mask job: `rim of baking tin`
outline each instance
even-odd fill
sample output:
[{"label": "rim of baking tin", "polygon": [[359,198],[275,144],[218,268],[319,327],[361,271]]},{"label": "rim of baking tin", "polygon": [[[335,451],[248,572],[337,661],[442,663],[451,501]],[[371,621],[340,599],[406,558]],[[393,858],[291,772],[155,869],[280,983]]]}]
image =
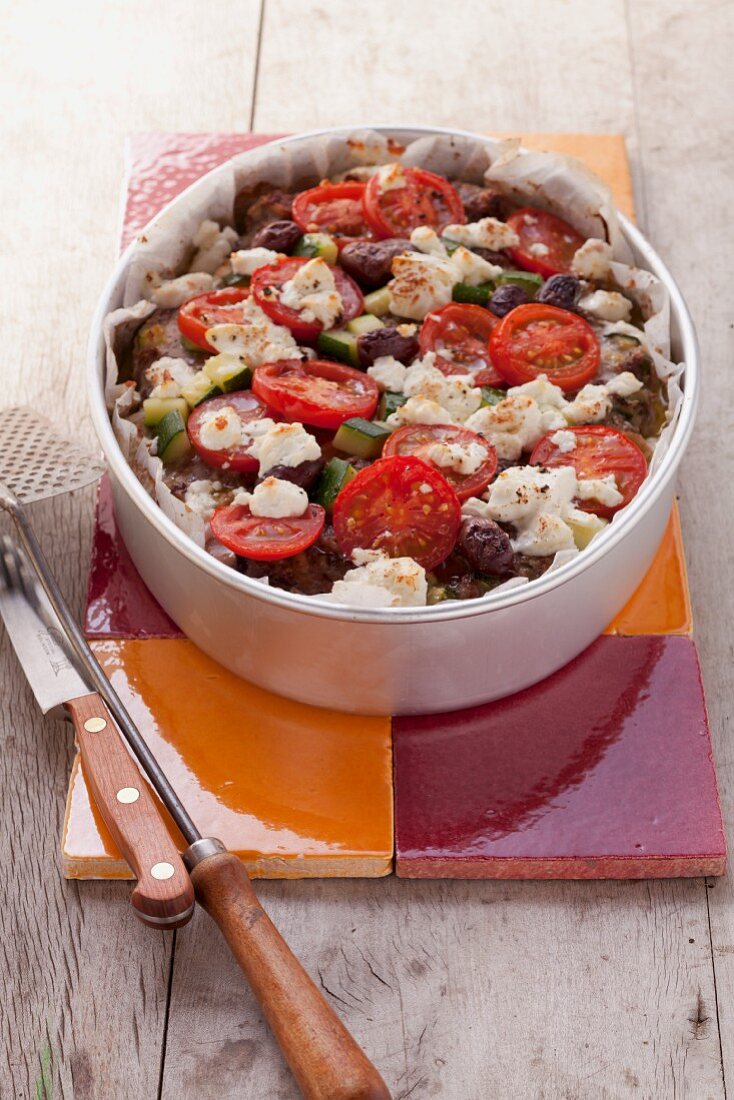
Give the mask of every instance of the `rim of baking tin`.
[{"label": "rim of baking tin", "polygon": [[[161,536],[194,564],[232,590],[297,613],[331,619],[367,623],[427,623],[462,619],[501,610],[534,600],[572,581],[622,541],[651,507],[675,473],[692,433],[700,386],[699,353],[694,325],[682,295],[669,270],[644,236],[624,215],[619,214],[623,236],[635,247],[644,265],[660,278],[670,294],[671,315],[678,321],[682,360],[686,365],[679,419],[661,466],[614,522],[583,551],[562,566],[525,585],[466,601],[452,601],[420,608],[388,608],[360,609],[321,601],[316,597],[286,592],[247,577],[214,558],[170,520],[135,475],[115,437],[104,398],[105,356],[103,321],[110,309],[109,300],[114,294],[135,250],[135,239],[120,256],[103,291],[93,319],[88,349],[88,396],[93,424],[110,468],[124,492]],[[319,129],[277,139],[256,147],[258,152],[267,146],[280,146],[326,136],[349,136],[357,131],[371,130],[406,141],[433,134],[462,137],[488,144],[492,136],[454,128],[382,124]],[[204,182],[224,170],[229,160],[204,175],[166,205],[136,237],[158,222]]]}]

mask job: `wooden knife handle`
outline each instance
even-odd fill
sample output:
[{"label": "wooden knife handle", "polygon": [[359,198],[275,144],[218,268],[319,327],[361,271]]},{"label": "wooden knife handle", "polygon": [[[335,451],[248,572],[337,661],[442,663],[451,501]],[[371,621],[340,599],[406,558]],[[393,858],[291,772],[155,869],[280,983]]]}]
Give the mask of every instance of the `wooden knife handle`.
[{"label": "wooden knife handle", "polygon": [[171,929],[184,925],[193,916],[194,894],[190,878],[153,796],[100,696],[94,693],[68,701],[65,705],[74,725],[86,779],[97,807],[115,842],[138,880],[130,898],[136,914],[145,924],[158,929]]},{"label": "wooden knife handle", "polygon": [[381,1077],[295,957],[259,903],[244,867],[234,855],[224,852],[204,858],[191,869],[191,876],[198,901],[219,926],[258,999],[261,1007],[306,1100],[390,1100],[390,1093]]}]

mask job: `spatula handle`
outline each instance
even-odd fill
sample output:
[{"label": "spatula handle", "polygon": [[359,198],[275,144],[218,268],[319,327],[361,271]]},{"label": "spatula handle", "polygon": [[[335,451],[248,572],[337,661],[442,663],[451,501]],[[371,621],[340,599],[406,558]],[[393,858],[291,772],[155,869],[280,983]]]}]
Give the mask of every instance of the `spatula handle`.
[{"label": "spatula handle", "polygon": [[191,918],[194,907],[194,893],[190,878],[158,807],[135,762],[126,748],[110,714],[99,695],[90,694],[69,701],[65,705],[74,725],[86,779],[100,814],[122,854],[138,880],[133,890],[131,900],[136,914],[145,924],[158,929],[172,929],[183,925]]},{"label": "spatula handle", "polygon": [[390,1100],[390,1094],[384,1081],[297,960],[259,903],[244,867],[234,855],[224,852],[208,856],[192,866],[188,850],[186,857],[198,901],[219,926],[256,996],[306,1100]]}]

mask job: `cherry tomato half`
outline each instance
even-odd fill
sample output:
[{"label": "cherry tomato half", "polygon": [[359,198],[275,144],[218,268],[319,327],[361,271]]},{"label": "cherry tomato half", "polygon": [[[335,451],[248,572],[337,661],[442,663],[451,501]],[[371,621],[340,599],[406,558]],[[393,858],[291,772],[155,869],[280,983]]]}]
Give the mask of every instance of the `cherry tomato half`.
[{"label": "cherry tomato half", "polygon": [[293,202],[293,219],[304,232],[324,232],[339,238],[368,238],[372,236],[371,230],[365,219],[362,200],[366,184],[360,182],[346,182],[337,184],[324,183],[319,186],[299,193]]},{"label": "cherry tomato half", "polygon": [[310,547],[319,536],[325,524],[325,510],[319,505],[310,503],[303,516],[279,518],[253,516],[248,505],[228,505],[216,511],[211,520],[212,533],[225,546],[241,557],[262,561],[275,560],[293,556]]},{"label": "cherry tomato half", "polygon": [[[498,462],[495,448],[480,435],[465,428],[448,425],[425,425],[415,424],[400,428],[389,437],[383,449],[382,458],[394,455],[413,455],[435,468],[451,485],[461,502],[482,492],[491,481],[497,469]],[[474,474],[461,474],[448,467],[440,466],[429,457],[430,447],[436,443],[459,444],[464,446],[473,443],[481,447],[486,456]]]},{"label": "cherry tomato half", "polygon": [[379,389],[373,378],[363,372],[342,364],[325,360],[281,360],[261,366],[255,369],[252,385],[255,393],[288,420],[300,422],[321,428],[336,429],[346,420],[352,417],[372,418],[379,399]]},{"label": "cherry tomato half", "polygon": [[576,507],[608,519],[631,501],[638,491],[647,473],[646,459],[639,447],[620,431],[600,425],[574,427],[570,429],[576,437],[576,448],[564,453],[552,441],[552,433],[540,440],[532,452],[530,459],[531,464],[553,467],[560,466],[574,466],[579,479],[601,478],[613,473],[623,500],[618,506],[611,507],[594,500],[576,500]]},{"label": "cherry tomato half", "polygon": [[234,408],[241,422],[245,424],[249,421],[274,416],[273,411],[250,390],[242,390],[209,399],[198,406],[191,412],[187,425],[188,434],[194,448],[205,463],[216,468],[226,468],[242,472],[257,472],[259,468],[259,461],[248,453],[245,447],[238,446],[224,450],[210,450],[201,444],[201,432],[202,420],[218,410],[228,406]]},{"label": "cherry tomato half", "polygon": [[488,310],[476,305],[456,303],[450,303],[441,309],[427,315],[420,330],[420,355],[424,355],[429,351],[446,353],[437,355],[435,366],[445,375],[470,374],[474,375],[474,384],[495,387],[506,385],[504,379],[494,366],[490,357],[489,338],[500,319]]},{"label": "cherry tomato half", "polygon": [[438,232],[450,224],[464,223],[466,219],[462,202],[457,192],[446,179],[422,169],[404,168],[405,187],[381,190],[380,173],[373,175],[367,183],[363,198],[365,216],[377,239],[409,236],[412,230],[421,226],[431,226]]},{"label": "cherry tomato half", "polygon": [[[305,258],[286,258],[275,264],[259,268],[252,277],[251,288],[256,302],[273,321],[290,329],[295,339],[304,343],[313,343],[324,328],[319,321],[303,321],[300,311],[281,305],[280,292],[284,284],[292,278],[299,267],[310,261]],[[332,267],[336,288],[343,302],[341,321],[346,322],[361,314],[364,308],[363,296],[357,284],[338,267]]]},{"label": "cherry tomato half", "polygon": [[205,334],[207,330],[215,325],[228,323],[241,324],[243,320],[242,310],[237,308],[239,304],[249,297],[250,291],[248,287],[227,287],[189,299],[179,308],[177,319],[179,331],[187,340],[206,351],[217,352],[215,348],[206,341]]},{"label": "cherry tomato half", "polygon": [[576,314],[560,308],[539,303],[528,303],[515,308],[498,323],[491,333],[489,345],[492,362],[509,385],[520,385],[545,373],[551,382],[568,392],[577,390],[595,376],[599,368],[600,354],[599,342],[591,326]]},{"label": "cherry tomato half", "polygon": [[445,478],[432,467],[414,456],[396,455],[381,459],[359,472],[341,491],[335,501],[333,516],[334,530],[340,549],[348,558],[356,548],[383,550],[391,557],[409,556],[427,569],[432,569],[446,559],[455,545],[461,519],[461,507],[458,497]]},{"label": "cherry tomato half", "polygon": [[523,208],[516,211],[507,219],[507,223],[518,235],[520,242],[518,247],[507,249],[515,264],[525,269],[539,273],[545,277],[560,273],[569,273],[575,252],[584,244],[585,239],[567,222],[547,212],[532,208]]}]

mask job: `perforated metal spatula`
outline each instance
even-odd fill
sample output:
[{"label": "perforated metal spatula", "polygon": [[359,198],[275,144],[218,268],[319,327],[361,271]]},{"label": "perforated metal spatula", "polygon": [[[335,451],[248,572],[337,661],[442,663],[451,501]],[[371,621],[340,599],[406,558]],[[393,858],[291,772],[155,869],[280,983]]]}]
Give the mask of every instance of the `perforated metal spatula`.
[{"label": "perforated metal spatula", "polygon": [[[51,424],[28,408],[0,410],[0,507],[13,517],[23,544],[49,601],[44,617],[42,601],[30,598],[24,609],[23,563],[13,545],[4,544],[5,573],[0,572],[0,610],[23,666],[30,672],[32,661],[28,650],[16,640],[34,634],[20,629],[27,610],[39,611],[42,620],[54,613],[89,688],[89,695],[65,702],[74,717],[85,766],[84,746],[115,729],[102,701],[106,703],[143,771],[188,843],[183,859],[190,875],[163,907],[152,911],[159,926],[167,926],[177,905],[185,921],[190,909],[192,883],[197,899],[219,926],[256,995],[306,1100],[389,1100],[390,1094],[379,1074],[297,960],[260,905],[242,863],[217,839],[202,837],[95,658],[66,603],[41,550],[24,509],[25,504],[79,488],[97,479],[105,469],[102,463],[81,448],[60,436]],[[98,790],[90,773],[86,773],[96,797],[110,796],[110,805],[98,804],[107,824],[138,806],[138,799],[128,802],[130,788],[142,796],[145,786],[124,780],[119,788],[113,782]],[[158,862],[167,866],[159,880],[154,873],[149,879],[163,888],[179,880],[176,850]],[[133,865],[118,831],[113,833],[129,863]],[[50,701],[45,690],[38,697]]]}]

